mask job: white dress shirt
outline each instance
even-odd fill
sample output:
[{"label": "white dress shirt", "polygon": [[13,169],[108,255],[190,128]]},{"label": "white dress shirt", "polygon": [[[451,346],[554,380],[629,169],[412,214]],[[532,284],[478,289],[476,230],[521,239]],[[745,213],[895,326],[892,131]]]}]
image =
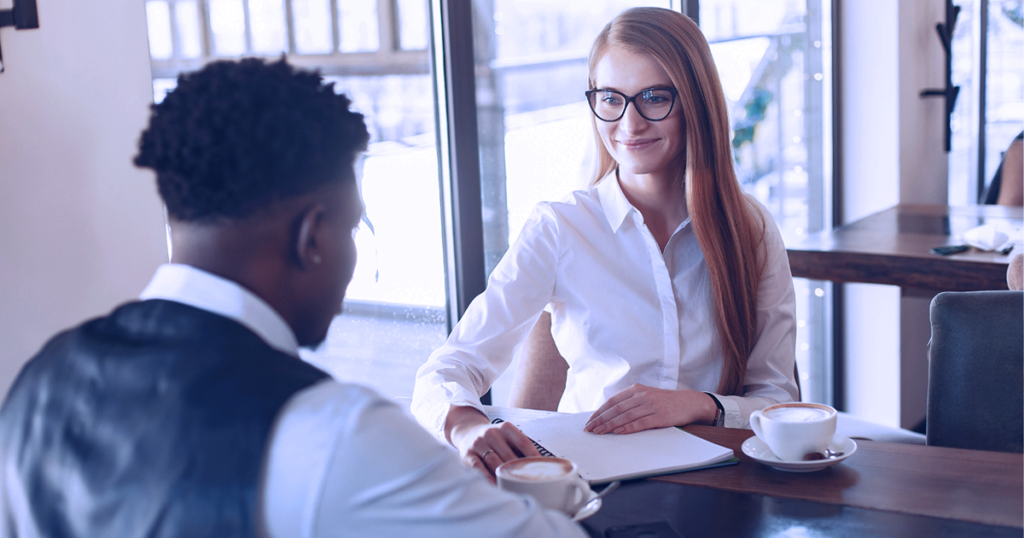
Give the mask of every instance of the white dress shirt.
[{"label": "white dress shirt", "polygon": [[[692,389],[715,393],[721,376],[722,355],[720,338],[712,312],[710,276],[689,218],[676,229],[662,252],[639,212],[626,198],[613,174],[589,190],[575,191],[561,201],[538,203],[520,235],[491,274],[486,291],[473,301],[443,347],[435,351],[417,373],[412,410],[417,419],[443,441],[444,425],[450,405],[481,407],[478,399],[507,368],[515,352],[547,305],[551,306],[553,339],[569,366],[566,387],[558,408],[562,412],[593,411],[614,395],[636,383],[664,389]],[[795,296],[788,259],[780,234],[766,208],[756,204],[765,221],[765,269],[758,288],[755,343],[749,358],[741,396],[716,396],[725,409],[725,426],[748,427],[748,417],[754,410],[798,398],[794,374],[795,350]]]},{"label": "white dress shirt", "polygon": [[[398,406],[367,387],[327,380],[301,391],[288,400],[278,416],[269,439],[261,493],[261,522],[270,537],[306,538],[344,536],[386,537],[391,536],[572,536],[586,536],[566,515],[541,508],[530,498],[504,492],[489,484],[479,472],[463,467],[453,449],[439,443],[405,414]],[[240,322],[273,347],[298,358],[298,346],[293,331],[272,307],[238,284],[186,265],[168,264],[160,267],[140,298],[169,300],[187,304]]]}]

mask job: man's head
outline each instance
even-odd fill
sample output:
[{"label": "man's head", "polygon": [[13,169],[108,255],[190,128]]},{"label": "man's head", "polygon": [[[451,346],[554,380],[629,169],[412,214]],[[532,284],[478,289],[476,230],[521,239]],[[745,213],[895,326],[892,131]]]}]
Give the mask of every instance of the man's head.
[{"label": "man's head", "polygon": [[350,101],[314,73],[296,71],[283,60],[270,64],[252,58],[237,62],[215,62],[197,72],[181,76],[176,89],[152,109],[150,124],[141,136],[135,165],[155,170],[159,192],[166,205],[171,226],[174,262],[191,264],[239,283],[271,304],[293,328],[301,346],[316,345],[324,339],[332,317],[337,314],[356,261],[352,233],[363,211],[352,168],[355,159],[365,148],[369,137],[361,115],[349,110]]}]

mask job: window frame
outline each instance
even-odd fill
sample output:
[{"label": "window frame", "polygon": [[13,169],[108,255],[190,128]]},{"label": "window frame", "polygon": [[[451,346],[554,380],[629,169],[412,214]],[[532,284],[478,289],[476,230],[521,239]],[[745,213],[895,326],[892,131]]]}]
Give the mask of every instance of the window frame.
[{"label": "window frame", "polygon": [[[296,45],[293,15],[293,0],[282,0],[287,28],[287,49],[284,53],[292,65],[306,69],[316,69],[326,76],[367,76],[429,74],[429,49],[417,50],[403,50],[399,41],[399,24],[396,0],[377,0],[377,13],[379,44],[378,50],[366,52],[340,52],[341,39],[338,9],[339,0],[330,0],[332,36],[332,52],[328,54],[301,54],[296,51]],[[201,38],[201,55],[197,58],[182,58],[175,5],[179,0],[158,0],[167,4],[170,11],[170,28],[173,53],[171,59],[151,59],[153,79],[175,78],[182,73],[198,70],[211,61],[234,58],[240,56],[220,56],[213,53],[213,36],[210,18],[210,0],[189,0],[197,3]],[[252,52],[252,34],[248,0],[240,0],[243,6],[246,50],[242,56],[262,56]]]}]

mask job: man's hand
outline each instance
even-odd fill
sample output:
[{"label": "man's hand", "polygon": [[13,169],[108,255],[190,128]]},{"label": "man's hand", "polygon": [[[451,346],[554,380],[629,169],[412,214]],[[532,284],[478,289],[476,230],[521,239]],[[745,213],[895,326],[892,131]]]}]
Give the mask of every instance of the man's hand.
[{"label": "man's hand", "polygon": [[672,390],[660,389],[638,384],[634,384],[606,401],[590,418],[585,426],[585,431],[601,434],[609,433],[624,434],[650,429],[673,426],[681,426],[693,423],[712,423],[718,408],[707,394],[692,390]]},{"label": "man's hand", "polygon": [[523,457],[540,456],[532,441],[511,423],[491,424],[487,417],[474,408],[461,406],[452,406],[446,420],[446,432],[452,445],[458,449],[462,463],[468,467],[479,469],[493,484],[495,480],[494,471],[502,463]]}]

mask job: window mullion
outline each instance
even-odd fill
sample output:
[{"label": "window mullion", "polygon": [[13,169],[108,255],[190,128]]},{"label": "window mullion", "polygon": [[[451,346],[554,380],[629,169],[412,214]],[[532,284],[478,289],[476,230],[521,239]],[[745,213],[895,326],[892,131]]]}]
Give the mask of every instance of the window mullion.
[{"label": "window mullion", "polygon": [[340,27],[341,23],[340,19],[339,0],[331,0],[330,3],[332,27],[332,55],[341,52],[341,44]]},{"label": "window mullion", "polygon": [[987,131],[986,127],[987,77],[987,56],[989,5],[988,0],[978,0],[978,6],[976,10],[979,30],[976,38],[978,45],[977,69],[978,73],[977,80],[977,101],[978,105],[977,124],[977,167],[976,190],[976,203],[983,203],[982,197],[986,184],[986,141]]},{"label": "window mullion", "polygon": [[387,56],[391,56],[395,51],[400,50],[399,35],[398,29],[399,21],[397,0],[378,0],[379,52]]},{"label": "window mullion", "polygon": [[434,62],[435,111],[437,120],[437,135],[445,237],[448,309],[450,327],[464,314],[469,304],[486,287],[480,179],[479,151],[476,109],[471,2],[458,0],[432,0],[432,58]]},{"label": "window mullion", "polygon": [[200,21],[202,51],[201,58],[213,59],[214,55],[212,28],[210,20],[210,8],[209,4],[210,0],[198,0],[198,9]]},{"label": "window mullion", "polygon": [[291,55],[295,53],[296,49],[295,29],[295,25],[292,0],[284,0],[285,4],[286,14],[285,12],[288,43],[287,45],[288,49],[288,54]]},{"label": "window mullion", "polygon": [[251,24],[249,0],[242,0],[245,44],[245,52],[251,54],[252,52],[252,39]]}]

